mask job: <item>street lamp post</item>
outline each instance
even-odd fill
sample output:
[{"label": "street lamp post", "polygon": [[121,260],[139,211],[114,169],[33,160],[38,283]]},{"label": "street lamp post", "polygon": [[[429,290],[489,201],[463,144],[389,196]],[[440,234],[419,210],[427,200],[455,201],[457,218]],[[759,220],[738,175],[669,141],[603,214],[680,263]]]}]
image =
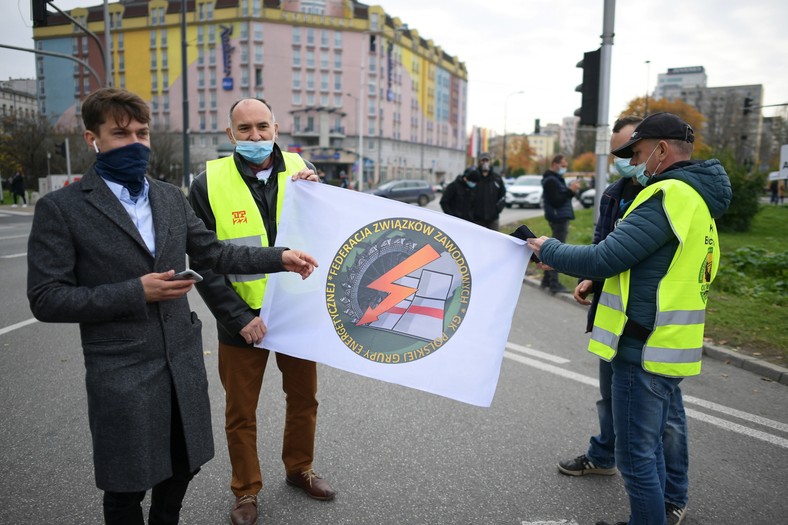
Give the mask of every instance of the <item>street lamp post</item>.
[{"label": "street lamp post", "polygon": [[362,105],[361,101],[362,101],[361,95],[357,97],[350,93],[346,93],[347,96],[354,99],[356,103],[357,119],[358,147],[357,145],[358,163],[358,171],[359,175],[358,186],[358,191],[363,191],[363,147],[364,134],[363,127]]},{"label": "street lamp post", "polygon": [[508,94],[505,99],[504,118],[503,152],[502,165],[502,177],[507,177],[507,123],[508,101],[511,96],[525,93],[524,89]]}]

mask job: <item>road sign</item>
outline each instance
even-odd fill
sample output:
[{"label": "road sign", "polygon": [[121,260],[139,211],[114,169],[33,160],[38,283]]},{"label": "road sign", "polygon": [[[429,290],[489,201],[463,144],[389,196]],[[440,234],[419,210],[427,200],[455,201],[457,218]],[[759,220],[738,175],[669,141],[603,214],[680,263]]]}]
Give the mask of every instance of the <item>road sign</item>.
[{"label": "road sign", "polygon": [[788,179],[788,144],[781,146],[780,161],[780,168],[779,170],[781,179]]}]

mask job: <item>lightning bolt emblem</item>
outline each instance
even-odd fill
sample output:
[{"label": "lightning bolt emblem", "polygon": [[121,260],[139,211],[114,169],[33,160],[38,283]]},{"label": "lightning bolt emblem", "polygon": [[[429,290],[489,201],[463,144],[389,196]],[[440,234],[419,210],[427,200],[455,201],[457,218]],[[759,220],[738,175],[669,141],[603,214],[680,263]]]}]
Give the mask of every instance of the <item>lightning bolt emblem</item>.
[{"label": "lightning bolt emblem", "polygon": [[441,257],[431,245],[426,245],[406,259],[371,283],[366,287],[388,293],[387,297],[373,309],[368,307],[366,311],[356,326],[368,324],[378,320],[380,315],[386,312],[417,291],[416,288],[395,284],[397,280]]}]

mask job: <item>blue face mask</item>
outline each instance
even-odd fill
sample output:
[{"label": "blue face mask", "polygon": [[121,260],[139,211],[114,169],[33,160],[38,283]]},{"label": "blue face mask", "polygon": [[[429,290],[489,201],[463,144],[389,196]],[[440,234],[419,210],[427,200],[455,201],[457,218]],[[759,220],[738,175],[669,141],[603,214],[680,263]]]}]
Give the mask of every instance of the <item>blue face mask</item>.
[{"label": "blue face mask", "polygon": [[262,164],[273,152],[274,140],[264,141],[240,141],[236,141],[235,149],[238,154],[253,164],[258,165]]},{"label": "blue face mask", "polygon": [[629,159],[616,158],[614,161],[614,165],[616,169],[622,178],[629,178],[636,177],[644,172],[645,166],[643,165],[634,166],[629,163]]},{"label": "blue face mask", "polygon": [[476,187],[477,184],[478,183],[467,180],[466,179],[466,183],[468,187],[472,189]]},{"label": "blue face mask", "polygon": [[151,152],[150,148],[140,143],[134,143],[129,145],[117,148],[101,153],[97,153],[94,168],[97,173],[103,178],[122,185],[127,188],[132,197],[139,196],[144,187],[144,176],[147,171]]},{"label": "blue face mask", "polygon": [[[645,162],[644,162],[634,167],[637,169],[635,175],[640,185],[644,187],[649,183],[651,175],[646,173],[646,166],[648,162],[651,158],[656,150],[660,146],[658,144],[651,153]],[[653,175],[656,175],[656,172],[661,164],[661,160],[655,169]]]},{"label": "blue face mask", "polygon": [[567,168],[561,167],[563,168],[559,168],[558,173],[558,174],[562,176],[567,173]]}]

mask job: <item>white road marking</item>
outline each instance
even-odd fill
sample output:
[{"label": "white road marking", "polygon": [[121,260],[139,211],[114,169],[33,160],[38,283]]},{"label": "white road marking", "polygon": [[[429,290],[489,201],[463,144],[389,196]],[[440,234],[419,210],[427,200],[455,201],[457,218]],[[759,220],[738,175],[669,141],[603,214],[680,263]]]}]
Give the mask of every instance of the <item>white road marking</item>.
[{"label": "white road marking", "polygon": [[570,360],[527,347],[508,342],[505,347],[511,350],[534,357],[535,357],[558,364],[565,364],[570,362]]},{"label": "white road marking", "polygon": [[[723,429],[751,437],[783,448],[788,449],[788,439],[777,436],[695,410],[685,408],[686,415],[693,418]],[[766,418],[700,399],[693,396],[683,396],[685,404],[695,405],[764,426],[779,431],[788,432],[788,425]],[[504,357],[522,364],[590,386],[599,387],[598,379],[590,377],[546,363],[505,351]],[[507,347],[512,344],[507,342]]]},{"label": "white road marking", "polygon": [[3,335],[19,328],[38,322],[34,317],[30,319],[14,324],[1,329],[0,330],[0,335]]}]

